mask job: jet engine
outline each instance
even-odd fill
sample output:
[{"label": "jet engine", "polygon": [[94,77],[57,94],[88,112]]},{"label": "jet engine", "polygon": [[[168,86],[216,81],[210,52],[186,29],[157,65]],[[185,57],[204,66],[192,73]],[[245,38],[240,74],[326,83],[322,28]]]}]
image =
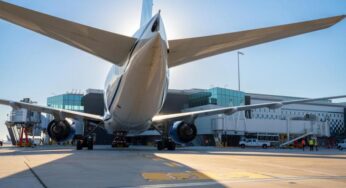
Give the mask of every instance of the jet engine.
[{"label": "jet engine", "polygon": [[189,143],[190,142],[195,139],[195,138],[197,134],[197,129],[195,125],[191,123],[187,123],[183,121],[177,121],[176,123],[175,121],[169,132],[170,135],[174,142],[181,144]]},{"label": "jet engine", "polygon": [[[70,126],[72,125],[66,120],[53,120],[48,124],[47,131],[50,138],[57,142],[63,142],[72,139],[76,132],[74,126]],[[74,124],[73,122],[72,124]]]}]

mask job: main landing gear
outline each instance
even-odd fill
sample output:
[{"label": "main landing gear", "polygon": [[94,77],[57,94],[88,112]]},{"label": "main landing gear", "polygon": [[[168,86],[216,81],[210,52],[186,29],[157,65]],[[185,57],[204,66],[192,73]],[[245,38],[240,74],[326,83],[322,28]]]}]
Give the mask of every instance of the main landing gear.
[{"label": "main landing gear", "polygon": [[115,148],[125,148],[129,147],[129,143],[128,145],[126,138],[127,132],[121,131],[117,131],[115,132],[114,133],[114,138],[112,142],[112,147]]},{"label": "main landing gear", "polygon": [[176,149],[176,144],[169,136],[169,128],[168,124],[164,124],[166,125],[161,125],[161,130],[156,129],[161,133],[161,140],[157,141],[157,150],[161,151],[162,150],[166,149],[172,151]]},{"label": "main landing gear", "polygon": [[176,145],[175,142],[174,142],[170,139],[163,139],[159,141],[157,141],[157,148],[159,151],[163,150],[167,148],[167,150],[171,150],[172,151],[176,149]]},{"label": "main landing gear", "polygon": [[81,150],[84,148],[82,147],[87,147],[89,151],[90,150],[93,150],[94,140],[93,136],[91,135],[87,135],[89,136],[82,137],[82,139],[77,139],[76,148],[77,150]]}]

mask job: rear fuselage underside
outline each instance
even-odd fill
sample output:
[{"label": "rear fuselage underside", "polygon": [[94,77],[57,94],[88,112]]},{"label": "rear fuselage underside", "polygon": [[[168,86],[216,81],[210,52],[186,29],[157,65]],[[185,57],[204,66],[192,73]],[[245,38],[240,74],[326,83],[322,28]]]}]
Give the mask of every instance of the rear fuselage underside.
[{"label": "rear fuselage underside", "polygon": [[119,67],[113,66],[109,73],[105,86],[105,102],[106,106],[105,125],[106,130],[110,133],[117,131],[123,131],[137,133],[148,129],[150,125],[152,117],[156,115],[162,108],[168,88],[168,82],[167,47],[167,40],[165,35],[162,21],[158,13],[151,21],[136,33],[138,40],[131,51],[123,66]]}]

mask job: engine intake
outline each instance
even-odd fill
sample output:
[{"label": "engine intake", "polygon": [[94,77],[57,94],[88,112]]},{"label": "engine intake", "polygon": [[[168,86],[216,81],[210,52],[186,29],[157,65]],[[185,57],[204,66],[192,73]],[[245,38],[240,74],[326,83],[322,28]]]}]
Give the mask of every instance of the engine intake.
[{"label": "engine intake", "polygon": [[174,142],[181,144],[189,143],[190,142],[194,140],[197,135],[197,129],[195,125],[191,123],[187,123],[183,121],[176,121],[178,122],[174,122],[174,123],[170,130],[170,135]]},{"label": "engine intake", "polygon": [[48,124],[47,131],[50,138],[57,142],[63,142],[72,139],[75,134],[75,129],[65,120],[53,120]]}]

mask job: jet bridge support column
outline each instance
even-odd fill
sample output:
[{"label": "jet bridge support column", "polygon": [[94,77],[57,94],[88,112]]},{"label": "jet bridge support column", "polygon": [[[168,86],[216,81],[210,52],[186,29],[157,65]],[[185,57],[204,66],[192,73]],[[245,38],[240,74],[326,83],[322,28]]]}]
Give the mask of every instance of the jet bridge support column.
[{"label": "jet bridge support column", "polygon": [[[17,145],[17,146],[22,147],[30,147],[31,145],[30,141],[29,143],[28,133],[27,130],[28,132],[27,128],[23,127],[21,128],[21,132],[18,144]],[[25,142],[23,142],[24,138],[25,135]]]}]

